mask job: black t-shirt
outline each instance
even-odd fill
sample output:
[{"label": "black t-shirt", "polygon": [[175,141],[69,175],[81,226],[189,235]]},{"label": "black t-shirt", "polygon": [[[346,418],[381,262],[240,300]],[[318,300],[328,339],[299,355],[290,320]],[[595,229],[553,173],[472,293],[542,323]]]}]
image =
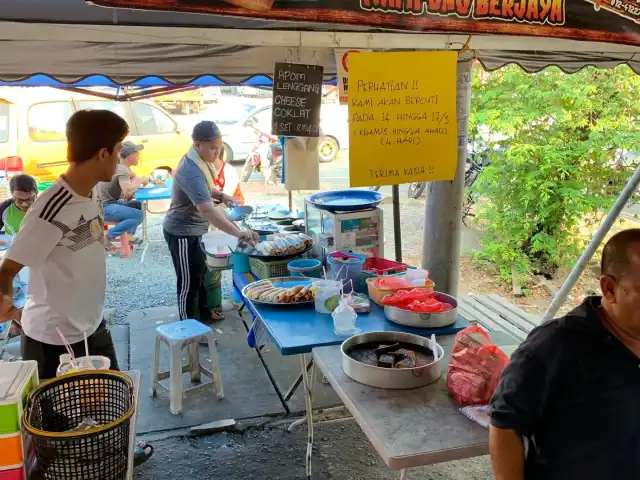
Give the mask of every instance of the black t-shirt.
[{"label": "black t-shirt", "polygon": [[600,297],[591,297],[566,316],[537,327],[513,354],[491,401],[491,422],[494,427],[515,430],[528,440],[525,473],[525,480],[636,480],[640,478],[640,360],[605,328],[599,316]]}]

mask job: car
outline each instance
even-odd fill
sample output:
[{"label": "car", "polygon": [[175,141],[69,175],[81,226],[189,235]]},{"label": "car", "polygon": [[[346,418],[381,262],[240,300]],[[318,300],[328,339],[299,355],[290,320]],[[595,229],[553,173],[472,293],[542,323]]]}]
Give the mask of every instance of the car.
[{"label": "car", "polygon": [[140,164],[133,169],[137,175],[148,175],[159,168],[172,172],[193,142],[170,114],[152,102],[145,100],[120,102],[52,88],[35,88],[5,87],[0,89],[0,169],[11,175],[25,173],[33,176],[42,182],[55,181],[67,168],[67,145],[65,132],[67,120],[76,111],[86,109],[104,109],[112,111],[123,117],[129,125],[130,133],[127,140],[144,145],[145,149],[141,156]]},{"label": "car", "polygon": [[[225,158],[230,162],[243,162],[247,157],[256,141],[254,126],[265,133],[271,133],[272,113],[272,103],[268,100],[262,103],[244,103],[242,107],[238,106],[233,110],[225,109],[228,118],[214,118],[222,133],[225,151]],[[323,135],[318,146],[319,158],[321,162],[331,162],[336,158],[340,150],[348,147],[348,111],[346,106],[323,104],[321,112],[321,128]]]}]

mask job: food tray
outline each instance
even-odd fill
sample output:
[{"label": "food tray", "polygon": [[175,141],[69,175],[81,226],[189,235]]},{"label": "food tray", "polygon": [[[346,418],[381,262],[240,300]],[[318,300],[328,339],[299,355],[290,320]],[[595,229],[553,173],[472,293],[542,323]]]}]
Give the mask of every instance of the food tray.
[{"label": "food tray", "polygon": [[420,313],[402,309],[397,307],[386,305],[384,307],[384,314],[387,319],[397,324],[417,328],[438,328],[451,325],[457,320],[457,310],[458,302],[454,297],[440,292],[434,292],[434,298],[441,302],[447,303],[453,306],[452,310],[446,312]]},{"label": "food tray", "polygon": [[350,190],[343,190],[324,192],[313,194],[307,200],[318,209],[334,212],[356,211],[370,209],[378,205],[383,200],[384,195],[376,191],[354,189]]},{"label": "food tray", "polygon": [[277,255],[266,255],[250,253],[246,254],[250,257],[268,261],[273,260],[279,260],[290,259],[294,257],[300,256],[307,252],[313,248],[313,244],[307,247],[303,250],[296,251],[296,252]]},{"label": "food tray", "polygon": [[381,289],[374,286],[373,282],[380,277],[370,277],[366,278],[366,282],[368,289],[368,294],[371,300],[382,307],[382,299],[387,295],[392,294],[400,290],[425,289],[434,289],[435,284],[432,280],[428,280],[426,284],[417,286],[405,287],[393,289]]},{"label": "food tray", "polygon": [[290,258],[277,260],[267,261],[262,260],[261,257],[249,257],[249,263],[251,272],[260,279],[267,279],[277,277],[284,277],[289,275],[288,264],[291,260]]},{"label": "food tray", "polygon": [[[306,286],[311,284],[315,279],[304,277],[280,277],[278,278],[269,278],[252,283],[245,286],[242,291],[243,297],[248,299],[246,294],[247,289],[252,286],[255,286],[262,283],[271,282],[272,285],[276,287],[291,288],[300,285]],[[249,299],[250,302],[259,305],[264,305],[280,307],[287,307],[307,305],[314,305],[314,299],[306,301],[286,303],[271,302]]]},{"label": "food tray", "polygon": [[363,273],[379,276],[395,274],[406,272],[410,265],[404,263],[398,262],[383,258],[377,257],[369,257],[371,258],[366,258],[362,268]]}]

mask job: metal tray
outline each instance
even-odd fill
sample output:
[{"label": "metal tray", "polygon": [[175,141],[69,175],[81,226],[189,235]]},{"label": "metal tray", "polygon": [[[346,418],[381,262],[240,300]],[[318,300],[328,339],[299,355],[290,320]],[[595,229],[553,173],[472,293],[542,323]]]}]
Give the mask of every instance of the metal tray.
[{"label": "metal tray", "polygon": [[260,280],[247,285],[243,288],[242,293],[243,297],[255,304],[260,305],[265,305],[279,307],[289,307],[313,305],[314,303],[314,299],[307,301],[291,303],[265,302],[267,301],[253,300],[249,299],[246,295],[246,291],[250,286],[268,282],[271,282],[275,286],[280,286],[290,288],[300,285],[310,285],[315,279],[304,277],[279,277],[275,278]]},{"label": "metal tray", "polygon": [[442,374],[442,365],[444,357],[444,352],[441,346],[436,343],[434,355],[435,359],[432,363],[418,367],[402,369],[392,368],[386,368],[365,364],[354,359],[348,355],[349,350],[358,345],[375,342],[383,342],[387,343],[400,342],[417,345],[432,350],[431,339],[413,334],[401,332],[370,332],[353,336],[342,343],[341,350],[343,361],[343,369],[346,375],[357,382],[374,387],[388,389],[408,389],[421,387],[432,383],[439,379]]},{"label": "metal tray", "polygon": [[439,301],[448,303],[455,308],[447,312],[433,313],[420,313],[406,310],[391,306],[384,306],[384,314],[387,319],[397,324],[411,327],[422,328],[438,328],[451,325],[456,322],[458,302],[455,298],[446,294],[439,292],[434,292],[434,297]]},{"label": "metal tray", "polygon": [[308,201],[313,204],[316,208],[332,212],[341,212],[365,210],[376,206],[383,200],[384,195],[376,191],[354,189],[352,190],[343,190],[324,192],[314,194],[308,197]]},{"label": "metal tray", "polygon": [[312,246],[307,247],[303,250],[292,253],[283,254],[277,255],[272,255],[250,254],[246,254],[250,257],[268,261],[271,260],[283,260],[296,257],[302,255],[312,249],[314,245],[310,245]]}]

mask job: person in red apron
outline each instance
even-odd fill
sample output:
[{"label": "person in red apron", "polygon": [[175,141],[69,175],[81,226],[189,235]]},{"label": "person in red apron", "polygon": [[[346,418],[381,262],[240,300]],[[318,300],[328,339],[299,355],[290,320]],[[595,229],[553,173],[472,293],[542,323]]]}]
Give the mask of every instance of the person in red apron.
[{"label": "person in red apron", "polygon": [[244,205],[244,198],[237,173],[231,165],[225,162],[224,157],[224,149],[215,163],[215,167],[218,174],[214,182],[216,187],[225,194],[231,196],[240,205]]}]

